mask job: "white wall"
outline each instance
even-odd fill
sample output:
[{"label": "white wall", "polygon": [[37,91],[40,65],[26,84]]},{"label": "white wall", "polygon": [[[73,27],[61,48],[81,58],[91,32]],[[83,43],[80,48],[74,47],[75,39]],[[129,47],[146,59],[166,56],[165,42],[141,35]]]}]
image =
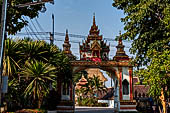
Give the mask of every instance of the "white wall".
[{"label": "white wall", "polygon": [[[125,80],[126,79],[129,82],[129,94],[128,95],[123,95],[123,100],[130,100],[130,79],[129,79],[129,67],[124,67],[122,69],[123,76],[122,76],[122,82],[123,82],[123,80]],[[123,87],[122,87],[122,94],[123,94]],[[122,85],[122,86],[124,86]]]},{"label": "white wall", "polygon": [[108,105],[108,107],[113,108],[114,108],[114,100],[98,100],[98,103],[107,103]]}]

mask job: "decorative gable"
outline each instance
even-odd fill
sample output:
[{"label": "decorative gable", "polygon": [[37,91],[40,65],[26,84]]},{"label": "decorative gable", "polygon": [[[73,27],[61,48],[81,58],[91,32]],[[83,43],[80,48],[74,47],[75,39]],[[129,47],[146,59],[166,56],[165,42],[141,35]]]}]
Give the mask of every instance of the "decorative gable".
[{"label": "decorative gable", "polygon": [[80,60],[92,60],[92,59],[97,57],[98,58],[101,60],[105,60],[109,59],[108,57],[110,49],[109,48],[103,40],[103,39],[102,35],[99,35],[100,31],[98,28],[97,24],[96,26],[95,18],[95,14],[93,17],[93,25],[92,25],[88,35],[87,40],[83,41],[82,45],[80,45]]},{"label": "decorative gable", "polygon": [[92,52],[94,50],[101,50],[101,48],[98,42],[96,41],[97,40],[93,41],[91,48]]}]

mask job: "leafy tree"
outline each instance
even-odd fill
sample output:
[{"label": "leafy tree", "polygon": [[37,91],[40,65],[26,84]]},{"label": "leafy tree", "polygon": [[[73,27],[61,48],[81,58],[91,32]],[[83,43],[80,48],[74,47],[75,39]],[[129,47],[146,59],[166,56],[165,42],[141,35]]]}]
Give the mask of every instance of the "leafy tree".
[{"label": "leafy tree", "polygon": [[[24,26],[28,24],[28,21],[23,18],[22,16],[26,16],[32,19],[38,16],[39,14],[39,10],[40,12],[45,5],[43,4],[28,6],[20,8],[16,6],[20,4],[22,4],[29,3],[27,2],[32,2],[32,0],[8,0],[7,11],[6,26],[6,30],[8,33],[9,34],[16,34],[18,30],[19,32]],[[1,10],[2,8],[2,0],[0,2],[0,8]],[[1,13],[2,13],[0,9],[0,17],[1,19]]]},{"label": "leafy tree", "polygon": [[[9,92],[6,96],[7,101],[8,100],[14,100],[10,102],[13,104],[20,105],[20,107],[34,107],[38,105],[40,106],[40,104],[44,95],[48,94],[48,89],[45,93],[43,88],[50,88],[46,86],[46,85],[52,82],[52,86],[56,88],[56,80],[57,78],[68,79],[68,80],[72,79],[71,70],[69,60],[67,56],[59,50],[57,46],[48,44],[44,41],[34,41],[28,38],[20,40],[15,40],[9,39],[5,40],[4,62],[4,67],[3,74],[9,76],[9,82],[8,86],[10,91]],[[35,83],[40,83],[37,85],[41,85],[45,86],[41,88],[39,87],[43,91],[37,90],[39,92],[29,93],[31,87],[33,88],[33,86],[29,86],[27,85],[31,84],[30,82],[34,77],[37,80],[36,76],[32,77],[27,77],[28,79],[25,78],[26,74],[25,70],[26,72],[30,69],[35,74],[42,72],[42,74],[42,76],[40,74],[40,80]],[[46,80],[51,77],[50,73],[55,74],[55,77],[50,80]],[[40,99],[39,104],[33,102],[33,100],[37,102],[38,102],[38,96]],[[43,74],[46,74],[47,74],[44,81],[41,77],[44,77]],[[13,106],[9,107],[12,109],[18,109],[17,107]],[[54,83],[52,79],[56,79]],[[50,70],[53,69],[52,73]],[[24,98],[23,93],[23,91],[25,96]],[[38,93],[37,96],[35,93]],[[50,72],[49,74],[48,72],[49,70]],[[34,94],[34,96],[30,96],[33,95]],[[35,97],[34,99],[32,98]],[[35,105],[32,104],[34,103]]]},{"label": "leafy tree", "polygon": [[83,85],[82,85],[80,89],[76,89],[76,95],[78,96],[77,99],[79,100],[77,100],[79,105],[84,105],[93,106],[98,104],[97,101],[97,99],[96,98],[98,93],[101,92],[105,92],[106,90],[106,88],[97,76],[93,76],[92,78],[88,78],[87,80],[87,84]]},{"label": "leafy tree", "polygon": [[62,76],[62,78],[67,79],[72,79],[71,70],[70,66],[69,59],[66,55],[59,50],[57,46],[48,44],[44,41],[33,41],[29,39],[24,39],[22,42],[22,48],[21,46],[22,51],[21,55],[22,59],[20,62],[21,62],[21,65],[25,65],[26,60],[27,61],[29,62],[37,60],[37,61],[41,61],[45,63],[49,63],[56,67],[56,75],[58,76]]},{"label": "leafy tree", "polygon": [[84,86],[83,88],[77,89],[76,88],[75,92],[77,96],[77,101],[79,106],[83,105],[82,104],[83,99],[88,97],[86,95],[86,90]]},{"label": "leafy tree", "polygon": [[26,66],[22,69],[21,74],[20,72],[22,78],[27,79],[28,79],[29,82],[27,87],[26,88],[24,92],[24,94],[27,98],[27,96],[30,97],[30,96],[33,97],[35,103],[36,102],[37,104],[39,109],[41,106],[41,104],[44,96],[46,96],[46,95],[49,91],[49,83],[52,82],[56,82],[56,75],[54,73],[55,67],[50,65],[51,64],[46,64],[42,62],[35,61],[35,62],[32,61],[31,63],[27,62],[26,61]]},{"label": "leafy tree", "polygon": [[88,79],[88,84],[87,82],[86,87],[89,87],[85,89],[88,91],[86,92],[90,92],[90,96],[92,97],[97,96],[98,92],[102,92],[105,91],[106,87],[104,86],[103,81],[102,83],[98,76],[93,75],[93,77]]},{"label": "leafy tree", "polygon": [[138,75],[139,73],[140,77],[144,78],[144,82],[145,80],[150,87],[150,90],[149,94],[153,97],[158,98],[156,99],[160,98],[162,104],[164,109],[164,112],[166,112],[166,99],[169,97],[170,93],[170,77],[168,76],[168,72],[170,72],[170,51],[167,50],[162,52],[158,52],[154,50],[150,50],[152,51],[149,51],[147,57],[148,55],[151,60],[152,58],[151,64],[146,68],[148,69],[143,69],[139,70]]},{"label": "leafy tree", "polygon": [[[129,0],[112,0],[114,1],[113,6],[119,9],[124,11],[125,17],[120,19],[125,25],[124,27],[125,33],[120,36],[124,38],[125,39],[133,40],[131,49],[130,50],[131,53],[136,54],[136,62],[139,66],[146,65],[147,65],[150,60],[146,55],[148,50],[153,48],[160,51],[165,46],[169,46],[170,38],[170,24],[169,26],[170,18],[170,1],[166,0],[133,0],[135,1]],[[149,46],[154,43],[157,43],[153,46]]]},{"label": "leafy tree", "polygon": [[23,99],[21,95],[20,96],[19,88],[19,84],[18,79],[13,79],[14,80],[10,80],[8,83],[8,92],[5,96],[6,101],[8,101],[8,105],[7,103],[8,106],[8,110],[11,111],[11,110],[14,111],[17,109],[18,105],[17,105],[19,101],[20,103],[21,99]]},{"label": "leafy tree", "polygon": [[[131,53],[136,54],[136,57],[134,61],[139,66],[146,66],[147,69],[145,69],[141,71],[139,71],[139,74],[144,76],[144,80],[147,81],[150,86],[150,94],[156,98],[157,96],[157,100],[160,95],[166,95],[165,87],[169,88],[168,85],[167,81],[169,81],[169,77],[166,76],[169,72],[169,68],[165,67],[170,65],[168,56],[169,58],[170,34],[170,1],[166,0],[114,0],[113,6],[119,9],[124,11],[125,17],[120,20],[124,23],[125,27],[124,26],[125,33],[118,38],[123,37],[121,38],[132,40],[132,46],[130,50]],[[166,98],[161,100],[164,108],[164,113],[166,112],[164,103],[165,103]],[[159,84],[159,88],[155,87]],[[162,91],[163,93],[160,92]]]},{"label": "leafy tree", "polygon": [[49,57],[48,54],[49,53],[48,50],[49,47],[47,47],[47,43],[44,41],[39,41],[35,40],[37,41],[27,40],[23,40],[22,43],[22,48],[21,46],[22,50],[22,54],[21,52],[22,60],[23,65],[25,61],[32,61],[36,60],[46,62],[48,62]]}]

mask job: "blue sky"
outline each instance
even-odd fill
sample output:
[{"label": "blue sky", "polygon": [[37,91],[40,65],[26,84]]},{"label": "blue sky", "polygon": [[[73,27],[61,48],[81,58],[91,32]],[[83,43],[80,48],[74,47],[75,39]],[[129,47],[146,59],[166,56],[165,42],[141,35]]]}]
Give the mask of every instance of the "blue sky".
[{"label": "blue sky", "polygon": [[[74,34],[83,35],[87,36],[89,32],[91,25],[92,25],[93,15],[95,12],[96,20],[96,25],[97,23],[99,30],[100,28],[100,34],[104,36],[102,37],[105,38],[115,39],[115,37],[119,35],[119,33],[120,29],[123,33],[124,32],[123,27],[124,27],[122,22],[121,24],[120,18],[124,17],[124,15],[122,11],[116,9],[116,8],[112,7],[113,0],[54,0],[54,5],[47,3],[46,4],[47,11],[44,13],[40,13],[39,17],[37,19],[38,21],[41,25],[45,32],[51,32],[52,30],[52,14],[54,14],[55,24],[55,32],[58,32],[65,33],[66,29],[68,29],[69,33]],[[110,52],[110,59],[111,57],[112,59],[116,52],[116,47],[112,47],[118,45],[116,41],[107,41],[107,44],[111,43]],[[78,57],[79,57],[79,44],[77,43],[71,43],[72,48],[71,46],[72,53]],[[128,42],[124,42],[125,47],[126,46],[125,50],[127,54],[131,57],[132,56],[129,52],[129,51],[130,43]],[[62,44],[65,42],[61,41],[55,41],[54,44],[56,44],[61,50],[62,48]],[[69,37],[71,41],[77,41],[82,42],[82,38]],[[54,39],[64,39],[65,37],[55,35]],[[35,25],[37,28],[35,19],[31,20]],[[25,28],[22,28],[24,29],[20,32],[25,32]],[[110,84],[109,82],[105,84]],[[44,37],[48,37],[50,36],[46,36]],[[41,30],[38,31],[42,32]],[[30,24],[31,26],[31,21]]]},{"label": "blue sky", "polygon": [[[67,28],[70,34],[74,34],[86,36],[88,35],[91,25],[92,25],[93,15],[95,12],[96,22],[97,25],[100,30],[100,35],[103,35],[103,38],[115,39],[115,37],[119,35],[119,31],[124,32],[123,28],[124,26],[120,19],[125,16],[124,15],[122,11],[116,9],[116,8],[112,7],[113,0],[54,0],[54,5],[50,3],[45,3],[47,10],[45,13],[39,13],[39,16],[31,21],[28,17],[24,18],[29,21],[29,26],[23,28],[21,32],[26,32],[25,28],[26,29],[30,29],[29,31],[31,32],[36,32],[37,28],[39,32],[52,32],[52,14],[54,14],[55,25],[55,32],[64,33],[66,33],[65,32]],[[117,42],[115,41],[109,41],[108,39],[107,44],[111,43],[110,44],[110,59],[111,57],[112,59],[116,52],[116,48]],[[71,46],[72,53],[78,57],[79,59],[79,44],[77,43],[73,43],[71,42],[72,48]],[[124,43],[126,52],[131,58],[132,56],[129,52],[130,42],[125,41]],[[54,45],[55,44],[61,49],[62,49],[62,45],[65,41],[54,41]],[[83,38],[70,37],[70,41],[77,41],[82,43]],[[61,36],[55,35],[54,39],[60,40],[64,40],[64,36]],[[37,20],[44,30],[39,29],[37,22],[36,24],[36,19]],[[44,36],[41,36],[41,38],[48,38],[49,40],[49,34],[48,34]],[[32,30],[28,27],[32,27],[33,31]],[[35,24],[36,28],[34,28]],[[35,35],[34,38],[36,39]]]},{"label": "blue sky", "polygon": [[[52,22],[51,15],[54,14],[55,18],[55,31],[58,32],[65,32],[67,28],[70,34],[78,34],[87,36],[89,32],[90,28],[92,24],[93,13],[95,13],[96,19],[96,23],[98,26],[100,30],[100,34],[103,35],[103,38],[108,38],[115,39],[115,37],[119,35],[119,33],[120,29],[123,33],[123,23],[121,23],[120,18],[124,16],[123,12],[113,7],[112,6],[113,0],[54,0],[54,5],[53,5],[49,3],[46,4],[47,11],[44,13],[40,13],[38,20],[39,22],[46,31],[52,31]],[[73,54],[79,57],[78,52],[79,52],[78,48],[78,44],[72,43],[72,48]],[[115,47],[111,47],[110,57],[114,56],[116,50]],[[56,43],[62,50],[62,46],[63,42],[55,41],[55,45]],[[116,46],[117,42],[112,41],[108,41],[108,45],[110,43],[111,45]],[[78,41],[82,42],[81,39],[73,38],[75,37],[70,37],[70,40]],[[55,39],[62,39],[65,37],[55,36]],[[126,53],[131,56],[128,51],[129,47],[124,49],[128,52]],[[128,47],[131,45],[128,42],[124,44]]]},{"label": "blue sky", "polygon": [[[120,29],[123,33],[123,23],[121,23],[120,18],[124,16],[123,12],[113,7],[112,6],[113,0],[54,0],[54,5],[47,3],[46,4],[47,11],[44,13],[40,13],[40,14],[37,18],[38,21],[41,25],[45,32],[52,32],[52,14],[54,14],[55,26],[55,31],[58,32],[65,33],[66,29],[68,29],[69,33],[74,34],[76,34],[86,36],[88,35],[91,25],[92,25],[93,15],[95,12],[96,19],[96,23],[98,26],[100,30],[100,34],[104,36],[102,37],[105,38],[115,39],[115,37],[119,35],[119,33]],[[115,55],[116,49],[115,47],[112,47],[117,45],[117,41],[107,41],[107,44],[111,44],[110,58],[111,58]],[[74,55],[75,55],[79,58],[79,44],[77,43],[70,43],[72,44],[72,48],[71,49]],[[61,50],[62,48],[63,41],[55,41],[54,44],[56,44]],[[71,42],[72,41],[77,41],[82,42],[83,39],[81,38],[70,37]],[[55,39],[64,39],[64,37],[59,36],[55,35]],[[129,54],[129,48],[125,48],[126,53],[130,56],[133,56]],[[124,42],[126,43],[124,43],[126,47],[130,47],[130,43]],[[35,19],[33,19],[32,22],[36,25]],[[25,32],[25,27],[24,29],[20,32]],[[44,36],[49,38],[49,35]],[[31,26],[31,21],[30,23]]]},{"label": "blue sky", "polygon": [[[40,22],[46,24],[44,21],[45,20],[49,22],[51,21],[51,14],[54,13],[55,17],[55,30],[61,32],[65,31],[66,27],[72,33],[87,35],[90,27],[92,23],[92,17],[94,12],[96,14],[96,18],[97,24],[98,24],[102,34],[105,36],[109,37],[113,37],[117,35],[118,35],[119,30],[121,30],[123,29],[123,25],[120,21],[120,18],[123,17],[123,13],[115,8],[112,7],[112,0],[55,0],[55,5],[47,4],[46,3],[47,9],[46,13],[42,14],[40,14],[39,19]],[[47,27],[48,26],[44,25],[42,26],[46,26]]]}]

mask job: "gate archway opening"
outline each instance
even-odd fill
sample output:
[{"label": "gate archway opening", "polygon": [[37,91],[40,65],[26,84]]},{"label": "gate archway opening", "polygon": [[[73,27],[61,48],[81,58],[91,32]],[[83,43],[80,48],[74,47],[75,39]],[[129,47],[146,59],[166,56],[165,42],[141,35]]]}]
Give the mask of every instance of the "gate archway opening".
[{"label": "gate archway opening", "polygon": [[[129,101],[133,100],[132,91],[132,67],[128,65],[130,64],[127,62],[118,62],[113,60],[97,62],[89,61],[84,61],[78,60],[80,61],[73,61],[71,62],[72,66],[73,74],[74,74],[81,71],[82,70],[84,70],[88,68],[98,68],[113,74],[114,72],[114,105],[115,109],[119,110],[120,108],[120,101],[124,101],[122,100],[128,101],[129,99]],[[122,82],[125,78],[126,79],[129,81],[129,89],[128,89],[130,93],[127,95],[123,95],[123,86]]]},{"label": "gate archway opening", "polygon": [[73,78],[75,77],[75,79],[73,79],[74,83],[75,93],[75,105],[78,106],[87,106],[104,107],[108,107],[113,108],[114,106],[114,87],[115,77],[115,72],[109,71],[105,71],[100,68],[96,67],[92,67],[88,68],[82,68],[82,70],[81,70],[74,75],[73,74]]}]

